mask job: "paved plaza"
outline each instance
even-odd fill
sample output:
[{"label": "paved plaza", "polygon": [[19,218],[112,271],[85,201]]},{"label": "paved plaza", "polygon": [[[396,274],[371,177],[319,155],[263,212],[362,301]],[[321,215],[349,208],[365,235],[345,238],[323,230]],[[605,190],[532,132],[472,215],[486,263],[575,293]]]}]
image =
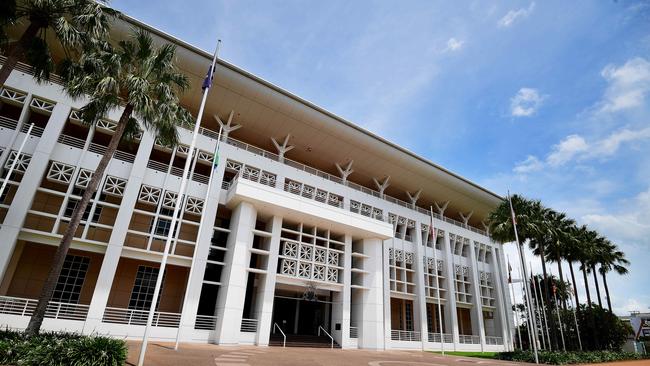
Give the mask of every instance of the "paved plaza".
[{"label": "paved plaza", "polygon": [[[151,342],[148,347],[145,365],[168,366],[176,365],[207,366],[275,366],[279,365],[296,366],[331,366],[361,365],[376,366],[464,366],[533,365],[522,363],[453,356],[444,356],[428,352],[410,351],[378,351],[305,348],[292,348],[243,346],[222,346],[207,344],[182,344],[178,352],[173,350],[173,343],[157,342]],[[140,346],[139,342],[128,341],[129,353],[127,365],[136,365]],[[643,360],[598,364],[602,366],[645,366],[650,365],[650,360]]]}]

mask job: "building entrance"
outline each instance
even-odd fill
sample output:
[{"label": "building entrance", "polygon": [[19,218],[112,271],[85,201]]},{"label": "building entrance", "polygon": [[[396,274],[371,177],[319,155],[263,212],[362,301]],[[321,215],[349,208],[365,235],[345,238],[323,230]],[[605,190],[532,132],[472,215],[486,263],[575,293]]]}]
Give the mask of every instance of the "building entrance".
[{"label": "building entrance", "polygon": [[288,335],[318,335],[318,330],[320,326],[329,331],[331,303],[321,300],[316,300],[310,301],[299,298],[276,296],[274,299],[273,318],[273,322],[278,324],[283,331]]}]

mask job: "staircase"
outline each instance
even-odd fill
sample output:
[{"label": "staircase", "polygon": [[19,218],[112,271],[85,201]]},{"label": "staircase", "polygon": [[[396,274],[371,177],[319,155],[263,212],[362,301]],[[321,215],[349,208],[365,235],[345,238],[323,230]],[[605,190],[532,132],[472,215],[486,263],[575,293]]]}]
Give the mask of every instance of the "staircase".
[{"label": "staircase", "polygon": [[[286,347],[299,347],[322,348],[331,348],[331,340],[328,336],[324,335],[320,336],[310,335],[287,335],[286,342]],[[277,346],[282,347],[284,338],[283,338],[282,334],[276,333],[278,334],[271,334],[269,344],[269,346]],[[341,348],[339,344],[334,340],[334,348]]]}]

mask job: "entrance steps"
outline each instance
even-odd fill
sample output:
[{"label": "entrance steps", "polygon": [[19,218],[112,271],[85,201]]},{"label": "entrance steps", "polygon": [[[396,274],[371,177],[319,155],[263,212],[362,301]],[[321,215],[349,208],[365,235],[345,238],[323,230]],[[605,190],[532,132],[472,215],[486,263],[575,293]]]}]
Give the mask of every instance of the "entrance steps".
[{"label": "entrance steps", "polygon": [[[331,339],[325,335],[321,336],[309,335],[287,335],[286,342],[286,347],[299,347],[322,348],[331,348]],[[283,336],[280,334],[271,334],[269,344],[269,346],[276,346],[283,347]],[[334,340],[334,348],[341,348],[339,344]]]}]

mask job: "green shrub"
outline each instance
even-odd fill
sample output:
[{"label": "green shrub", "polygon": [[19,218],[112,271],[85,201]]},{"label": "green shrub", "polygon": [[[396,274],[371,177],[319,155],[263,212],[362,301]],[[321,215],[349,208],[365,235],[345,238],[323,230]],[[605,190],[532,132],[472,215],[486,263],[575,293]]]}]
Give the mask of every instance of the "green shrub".
[{"label": "green shrub", "polygon": [[[584,363],[590,363],[611,362],[615,361],[641,359],[640,355],[633,353],[626,352],[606,351],[563,352],[559,351],[540,351],[538,354],[540,363],[547,364],[558,365]],[[496,355],[496,359],[534,363],[535,361],[533,351],[524,351],[518,350],[513,352],[503,352]]]},{"label": "green shrub", "polygon": [[27,366],[66,365],[79,366],[83,365],[94,366],[116,366],[123,365],[126,359],[127,353],[126,343],[122,340],[99,336],[86,336],[74,333],[52,332],[45,332],[33,337],[28,337],[22,332],[6,330],[0,332],[0,365],[23,365]]}]

